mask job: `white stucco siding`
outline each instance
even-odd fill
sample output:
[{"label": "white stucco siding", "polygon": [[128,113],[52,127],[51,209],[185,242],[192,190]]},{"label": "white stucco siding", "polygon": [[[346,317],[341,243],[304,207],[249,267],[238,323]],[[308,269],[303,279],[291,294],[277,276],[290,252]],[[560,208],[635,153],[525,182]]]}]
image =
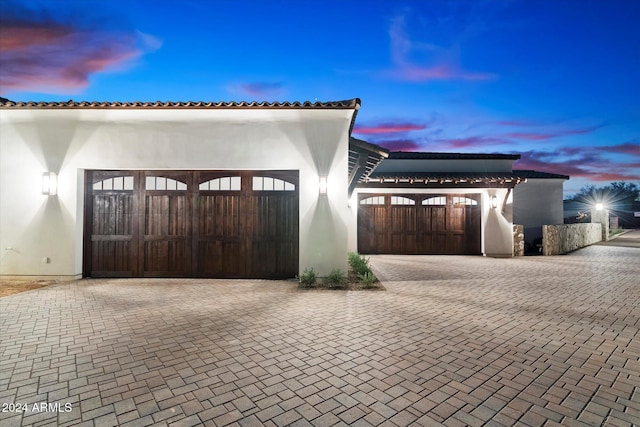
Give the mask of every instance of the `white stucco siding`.
[{"label": "white stucco siding", "polygon": [[551,178],[539,179],[528,178],[527,182],[521,183],[514,188],[514,223],[524,225],[525,241],[532,244],[535,239],[542,237],[542,225],[552,225],[563,224],[564,220],[563,203],[563,187],[564,179],[555,179]]},{"label": "white stucco siding", "polygon": [[[0,109],[0,275],[76,276],[82,273],[83,173],[85,169],[259,169],[299,170],[300,184],[300,222],[299,269],[314,267],[321,276],[334,268],[346,269],[347,229],[349,214],[347,203],[348,150],[349,130],[354,111],[350,109],[126,109]],[[45,170],[58,173],[58,195],[46,197],[40,193],[41,175]],[[328,177],[329,189],[326,197],[318,194],[318,179],[323,175]],[[41,262],[44,257],[50,258],[49,264]]]}]

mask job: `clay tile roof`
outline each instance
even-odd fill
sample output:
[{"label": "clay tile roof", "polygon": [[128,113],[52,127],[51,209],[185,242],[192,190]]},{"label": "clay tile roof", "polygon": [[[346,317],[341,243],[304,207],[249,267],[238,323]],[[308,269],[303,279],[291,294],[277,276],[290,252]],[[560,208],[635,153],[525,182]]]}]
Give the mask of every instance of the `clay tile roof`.
[{"label": "clay tile roof", "polygon": [[317,101],[291,102],[258,102],[254,101],[226,102],[212,102],[196,101],[176,102],[166,101],[144,102],[137,101],[131,102],[125,102],[75,101],[71,100],[64,102],[48,102],[20,101],[16,102],[0,97],[0,108],[29,109],[356,109],[360,109],[361,101],[357,98],[340,101],[321,102]]},{"label": "clay tile roof", "polygon": [[509,160],[518,160],[521,156],[518,154],[492,154],[470,153],[455,153],[433,152],[406,152],[398,151],[398,152],[389,152],[389,159],[469,159],[476,160],[486,159]]}]

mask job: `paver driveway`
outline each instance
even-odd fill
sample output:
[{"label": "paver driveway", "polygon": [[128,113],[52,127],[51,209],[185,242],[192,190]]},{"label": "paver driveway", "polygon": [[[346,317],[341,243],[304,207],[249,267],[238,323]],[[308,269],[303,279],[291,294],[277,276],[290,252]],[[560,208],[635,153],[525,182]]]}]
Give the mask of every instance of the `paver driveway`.
[{"label": "paver driveway", "polygon": [[243,425],[554,425],[640,425],[640,249],[596,245],[566,256],[507,259],[430,256],[374,256],[371,262],[388,290],[384,292],[296,291],[295,283],[278,281],[173,280],[85,280],[22,293],[1,299],[0,400],[7,411],[13,403],[26,404],[27,413],[1,412],[0,425]]}]

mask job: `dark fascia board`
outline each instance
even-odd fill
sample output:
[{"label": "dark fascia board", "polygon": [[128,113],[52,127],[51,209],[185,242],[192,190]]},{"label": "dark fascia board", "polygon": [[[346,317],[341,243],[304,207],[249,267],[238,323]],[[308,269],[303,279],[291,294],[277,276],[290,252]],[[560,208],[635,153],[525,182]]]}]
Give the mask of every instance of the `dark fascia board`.
[{"label": "dark fascia board", "polygon": [[413,182],[405,181],[401,181],[396,183],[392,182],[381,182],[374,180],[369,180],[364,183],[358,183],[357,188],[368,189],[412,189],[435,189],[456,188],[475,189],[498,188],[512,188],[525,181],[511,180],[495,180],[465,181],[449,181],[445,180],[439,181],[421,180],[417,180]]},{"label": "dark fascia board", "polygon": [[377,145],[369,143],[365,141],[352,137],[351,136],[349,145],[351,150],[355,151],[361,154],[366,154],[378,156],[382,158],[388,158],[390,153],[389,150]]},{"label": "dark fascia board", "polygon": [[569,180],[570,176],[566,175],[551,173],[543,172],[532,170],[513,170],[513,173],[525,178],[536,179],[558,179]]},{"label": "dark fascia board", "polygon": [[197,101],[175,102],[166,101],[144,102],[109,102],[87,101],[45,102],[36,102],[32,101],[20,102],[11,101],[5,98],[0,98],[0,108],[5,109],[352,109],[359,110],[361,103],[360,99],[356,98],[348,100],[325,102],[298,101],[292,102],[248,102],[244,101],[238,102],[211,102]]},{"label": "dark fascia board", "polygon": [[517,160],[522,157],[518,154],[503,154],[495,153],[491,154],[483,153],[457,153],[435,152],[407,152],[398,151],[389,153],[389,159],[415,159],[438,160],[455,159],[484,160],[488,159],[503,160]]}]

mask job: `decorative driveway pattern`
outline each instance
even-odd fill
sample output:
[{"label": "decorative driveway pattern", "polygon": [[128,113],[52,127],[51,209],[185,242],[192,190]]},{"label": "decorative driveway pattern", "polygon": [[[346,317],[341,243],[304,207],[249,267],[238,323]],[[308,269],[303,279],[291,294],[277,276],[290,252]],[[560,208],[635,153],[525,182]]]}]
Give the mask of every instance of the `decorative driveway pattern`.
[{"label": "decorative driveway pattern", "polygon": [[284,426],[376,425],[613,426],[640,425],[640,249],[608,246],[592,246],[565,256],[504,259],[434,256],[373,256],[372,265],[388,290],[384,292],[298,291],[294,282],[274,281],[181,280],[87,280],[52,286],[0,299],[0,399],[3,411],[26,405],[26,412],[0,412],[0,426],[59,425]]}]

